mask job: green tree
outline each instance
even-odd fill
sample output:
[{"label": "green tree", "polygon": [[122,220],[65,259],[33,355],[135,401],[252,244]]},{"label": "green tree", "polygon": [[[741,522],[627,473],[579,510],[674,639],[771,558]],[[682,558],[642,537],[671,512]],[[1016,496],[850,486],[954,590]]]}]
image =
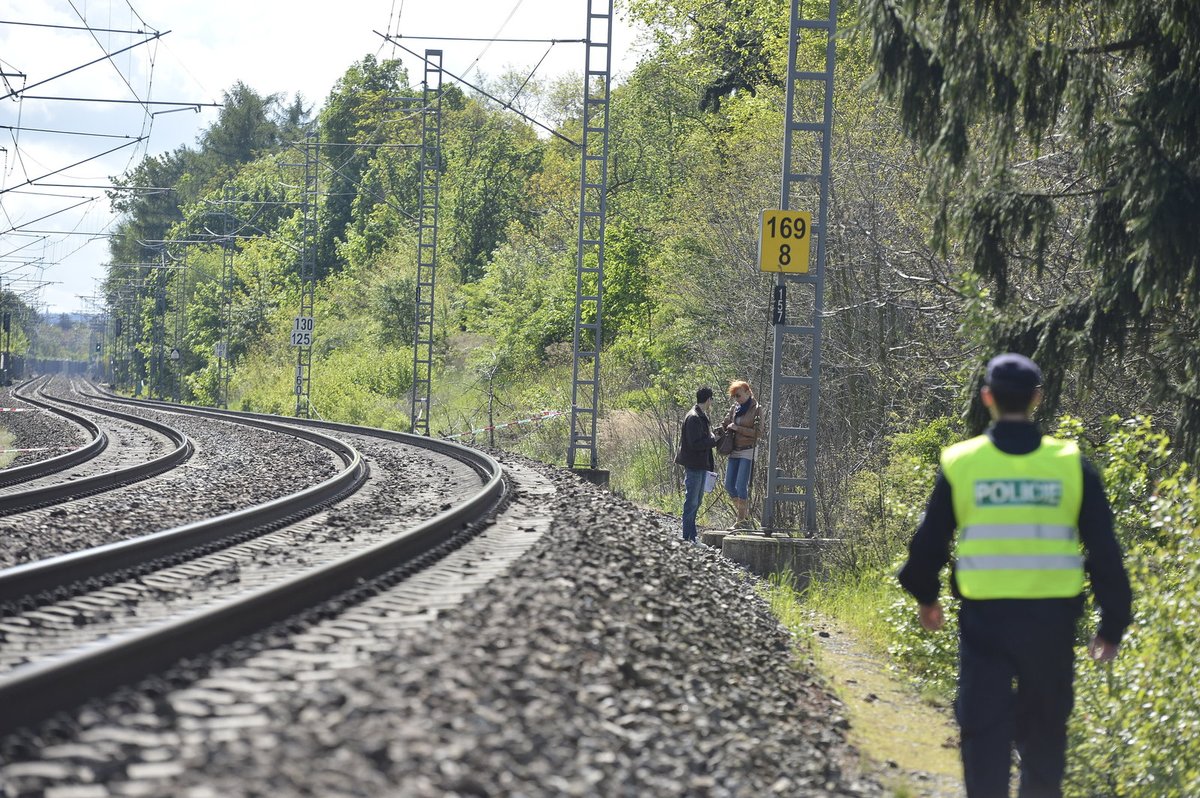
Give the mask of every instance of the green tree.
[{"label": "green tree", "polygon": [[400,103],[400,98],[414,96],[418,91],[408,86],[408,76],[401,62],[394,60],[379,61],[371,54],[347,69],[332,90],[319,116],[323,167],[321,172],[322,188],[327,197],[322,209],[318,249],[320,253],[319,273],[324,274],[342,269],[347,262],[342,246],[352,231],[363,232],[376,206],[394,204],[410,214],[416,205],[415,165],[407,167],[407,179],[398,181],[396,176],[406,171],[402,163],[413,161],[414,155],[399,155],[380,145],[420,144],[420,115]]},{"label": "green tree", "polygon": [[479,359],[495,362],[498,374],[506,376],[526,374],[543,366],[547,347],[557,343],[570,342],[572,334],[574,287],[574,265],[567,253],[550,247],[518,226],[506,234],[506,241],[495,249],[480,279],[463,287],[468,304],[465,321],[471,331],[483,335],[488,342],[486,354],[480,352]]},{"label": "green tree", "polygon": [[139,263],[143,255],[143,248],[139,241],[166,239],[169,228],[184,217],[180,207],[195,196],[186,196],[180,190],[181,182],[195,161],[196,153],[183,146],[169,153],[144,158],[138,165],[119,178],[113,178],[114,190],[107,191],[112,209],[123,216],[117,227],[118,234],[110,238],[110,252],[113,263]]},{"label": "green tree", "polygon": [[199,139],[204,163],[212,170],[209,179],[224,179],[239,167],[278,146],[280,142],[280,129],[277,119],[287,117],[279,112],[280,96],[276,94],[262,96],[239,80],[232,88],[224,92],[223,103],[218,119]]},{"label": "green tree", "polygon": [[1059,401],[1059,371],[1071,362],[1081,362],[1086,376],[1104,358],[1133,352],[1146,361],[1144,372],[1160,396],[1178,408],[1178,441],[1192,460],[1200,460],[1200,249],[1194,245],[1200,208],[1200,5],[1176,0],[1081,0],[1047,3],[1019,0],[970,4],[955,0],[866,0],[865,15],[871,29],[879,86],[897,104],[907,133],[924,149],[928,165],[928,194],[937,209],[933,239],[945,252],[961,244],[975,271],[995,287],[994,306],[987,296],[982,337],[992,346],[1026,352],[1053,366],[1047,389],[1049,410]]},{"label": "green tree", "polygon": [[719,111],[723,99],[740,91],[756,94],[761,87],[782,87],[786,64],[789,3],[784,0],[729,0],[715,4],[709,0],[630,0],[630,12],[651,27],[663,49],[681,48],[689,57],[689,77],[699,83],[701,90],[698,101],[701,110]]},{"label": "green tree", "polygon": [[503,240],[511,222],[527,224],[531,221],[529,181],[540,165],[543,146],[529,126],[509,112],[489,109],[480,103],[469,102],[465,108],[448,116],[448,127],[443,148],[447,172],[447,184],[442,200],[450,224],[446,232],[447,256],[458,265],[462,283],[471,282],[480,278],[493,251]]}]

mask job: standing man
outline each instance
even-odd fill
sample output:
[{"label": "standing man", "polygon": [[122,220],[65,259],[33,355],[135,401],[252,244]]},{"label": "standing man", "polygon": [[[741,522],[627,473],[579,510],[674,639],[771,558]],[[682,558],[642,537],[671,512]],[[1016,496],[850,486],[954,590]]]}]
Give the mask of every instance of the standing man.
[{"label": "standing man", "polygon": [[696,516],[702,501],[707,473],[716,469],[712,450],[717,444],[717,439],[712,433],[708,414],[711,410],[713,395],[712,388],[702,387],[696,391],[696,405],[686,414],[681,428],[679,448],[674,462],[685,467],[685,497],[682,514],[682,536],[685,541],[697,543]]},{"label": "standing man", "polygon": [[961,747],[967,798],[1008,798],[1013,743],[1020,757],[1020,798],[1060,798],[1065,763],[1066,727],[1073,704],[1075,626],[1082,612],[1085,573],[1089,576],[1102,621],[1088,648],[1092,660],[1111,662],[1131,617],[1131,591],[1113,529],[1112,514],[1098,475],[1074,443],[1043,436],[1031,418],[1042,397],[1040,368],[1027,357],[1009,352],[989,361],[980,397],[994,420],[985,434],[944,449],[935,485],[899,576],[900,584],[919,601],[919,619],[925,630],[940,630],[945,619],[938,600],[940,571],[956,548],[950,586],[961,599],[959,673],[956,714],[961,730]]}]

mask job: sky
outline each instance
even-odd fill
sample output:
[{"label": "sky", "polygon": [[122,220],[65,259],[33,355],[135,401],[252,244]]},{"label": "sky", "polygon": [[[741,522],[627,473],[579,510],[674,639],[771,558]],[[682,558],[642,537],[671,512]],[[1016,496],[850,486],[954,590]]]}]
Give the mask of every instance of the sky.
[{"label": "sky", "polygon": [[[399,42],[414,51],[442,48],[444,70],[476,83],[510,70],[546,79],[583,71],[582,43],[442,41],[417,37],[540,39],[584,39],[588,2],[600,9],[604,0],[347,0],[326,4],[267,0],[0,0],[0,96],[0,143],[0,283],[50,313],[92,310],[108,257],[106,234],[117,222],[102,188],[145,158],[190,145],[217,119],[222,93],[239,80],[261,94],[301,95],[317,111],[344,70],[367,54],[403,60],[415,84],[423,73],[420,62],[377,34],[399,34]],[[635,65],[635,34],[618,9],[613,32],[613,72],[617,81]],[[138,100],[165,103],[145,108]]]}]

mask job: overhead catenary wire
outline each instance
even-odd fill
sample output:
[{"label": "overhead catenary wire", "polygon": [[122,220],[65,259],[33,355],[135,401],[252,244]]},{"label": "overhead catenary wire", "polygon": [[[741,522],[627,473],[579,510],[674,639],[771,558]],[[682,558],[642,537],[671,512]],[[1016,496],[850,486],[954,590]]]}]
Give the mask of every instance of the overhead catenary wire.
[{"label": "overhead catenary wire", "polygon": [[[143,192],[155,194],[173,192],[175,188],[169,187],[96,185],[65,183],[56,183],[39,181],[34,188],[61,188],[85,190],[99,190],[109,192]],[[25,194],[45,196],[76,196],[74,195],[60,195],[48,192],[39,192],[18,187],[11,190],[12,194]]]},{"label": "overhead catenary wire", "polygon": [[8,78],[13,77],[18,77],[22,79],[27,79],[27,74],[16,69],[16,67],[0,57],[0,80],[7,89],[12,91],[12,85]]},{"label": "overhead catenary wire", "polygon": [[[15,130],[10,130],[9,134],[14,146],[14,159],[11,167],[5,169],[4,176],[12,174],[18,163],[24,175],[28,176],[29,172],[28,168],[25,163],[24,155],[20,143],[18,133],[21,131],[19,127]],[[24,107],[24,102],[18,103],[17,118],[18,127],[23,119]],[[11,87],[6,79],[5,85],[11,89]]]},{"label": "overhead catenary wire", "polygon": [[[103,56],[53,76],[0,96],[0,101],[18,95],[24,96],[27,91],[36,87],[73,73],[104,60],[111,60],[112,56],[128,51],[152,41],[165,34],[170,32],[166,31],[161,34],[157,34],[110,54],[106,52]],[[126,101],[142,104],[141,99],[133,101]]]},{"label": "overhead catenary wire", "polygon": [[[70,6],[85,25],[82,26],[48,25],[32,23],[31,27],[88,31],[103,55],[93,60],[40,81],[17,88],[13,86],[5,78],[5,87],[8,91],[7,97],[15,97],[21,100],[35,97],[27,94],[31,89],[73,73],[104,60],[110,63],[135,99],[131,101],[140,105],[148,112],[148,107],[117,64],[113,59],[117,55],[131,51],[144,44],[155,41],[171,31],[161,32],[146,28],[134,30],[111,28],[99,28],[88,24],[84,12],[80,11],[73,0],[68,0]],[[101,32],[143,36],[148,37],[111,53],[96,35]],[[16,135],[21,130],[19,126],[10,129],[16,149],[16,158],[26,176],[29,177],[29,169],[24,163],[22,150]],[[152,126],[153,114],[143,118],[142,133],[148,135],[147,119]],[[137,12],[130,6],[131,12],[144,24]],[[24,106],[23,101],[18,112],[19,118]],[[78,135],[88,135],[79,131]],[[49,99],[42,96],[36,99]],[[106,137],[106,133],[99,136]]]},{"label": "overhead catenary wire", "polygon": [[149,105],[168,105],[186,108],[193,107],[197,109],[205,107],[224,108],[224,103],[197,102],[191,101],[170,101],[132,100],[108,98],[80,97],[29,95],[22,93],[22,100],[29,100],[99,103]]},{"label": "overhead catenary wire", "polygon": [[[498,103],[504,108],[513,112],[532,124],[544,130],[554,136],[580,149],[581,144],[517,109],[510,104],[468,81],[464,78],[444,69],[440,70],[452,79],[464,85]],[[424,62],[429,63],[423,56],[395,41],[396,46]],[[390,40],[388,35],[373,31],[377,35]]]},{"label": "overhead catenary wire", "polygon": [[82,198],[82,200],[70,206],[44,215],[35,219],[19,224],[15,224],[7,230],[0,231],[0,235],[4,235],[18,231],[22,228],[69,211],[83,205],[92,203],[99,199],[98,197]]},{"label": "overhead catenary wire", "polygon": [[[29,243],[32,244],[42,242],[44,246],[49,235],[85,235],[89,237],[87,241],[80,244],[65,255],[60,257],[53,265],[69,258],[90,244],[93,240],[116,237],[127,234],[120,232],[103,232],[95,233],[75,231],[20,231],[8,235],[23,235],[47,233]],[[117,220],[113,219],[107,223],[111,226]],[[39,268],[44,271],[45,265]],[[84,217],[80,218],[81,224]]]},{"label": "overhead catenary wire", "polygon": [[[96,35],[96,31],[89,27],[88,32],[96,44],[104,54],[104,58],[112,65],[114,69],[134,98],[141,100],[137,92],[130,83],[128,79],[113,60],[114,56],[133,48],[126,48],[110,54]],[[74,0],[68,0],[69,5],[86,25],[87,21],[85,14],[76,7]],[[152,36],[151,40],[159,38],[157,34]],[[153,67],[149,74],[153,76]],[[143,124],[143,133],[145,129]]]},{"label": "overhead catenary wire", "polygon": [[546,50],[542,57],[537,63],[526,77],[524,81],[508,101],[510,105],[517,99],[524,90],[550,53],[553,47],[552,43]]},{"label": "overhead catenary wire", "polygon": [[[400,27],[404,6],[404,0],[400,0],[400,5],[399,12],[396,11],[396,0],[392,0],[389,10],[388,24],[385,28],[389,32],[393,30],[393,18],[395,22],[395,31],[399,34]],[[388,42],[385,41],[380,43],[379,48],[376,53],[377,55],[382,52],[383,48]],[[394,60],[395,55],[395,46],[393,43],[392,56]]]},{"label": "overhead catenary wire", "polygon": [[[321,142],[320,147],[323,149],[333,147],[350,147],[358,149],[378,148],[383,149],[393,148],[396,149],[418,149],[422,146],[421,144],[385,143],[363,144],[351,142]],[[288,146],[303,146],[303,142],[291,142]]]},{"label": "overhead catenary wire", "polygon": [[[456,80],[466,89],[473,90],[481,98],[486,98],[489,103],[493,102],[499,107],[512,111],[539,130],[539,134],[544,137],[548,134],[565,142],[580,147],[579,143],[569,138],[570,134],[564,135],[553,128],[558,126],[549,121],[545,124],[534,118],[541,115],[536,106],[531,107],[529,96],[525,92],[533,91],[530,87],[536,85],[537,77],[547,69],[546,64],[552,63],[550,56],[554,49],[549,49],[540,58],[527,75],[523,76],[518,73],[510,77],[507,88],[498,92],[495,87],[490,87],[492,94],[453,74],[446,74],[450,78]],[[492,42],[541,43],[543,48],[551,47],[556,44],[565,43],[584,43],[586,39],[570,38],[552,38],[542,39],[493,36],[490,40],[477,37],[449,37],[417,36],[407,37],[401,33],[405,27],[412,28],[413,18],[411,14],[404,16],[407,12],[406,0],[391,0],[388,26],[395,34],[394,40],[385,36],[381,38],[381,43],[394,45],[396,53],[404,52],[419,56],[406,48],[398,47],[396,43],[411,44],[413,39],[424,38],[440,38],[446,40],[479,41],[491,44]],[[146,85],[134,75],[138,74],[125,69],[125,60],[144,60],[145,54],[139,51],[132,51],[132,55],[118,56],[107,54],[103,57],[109,58],[122,69],[128,78],[126,84],[133,83],[130,89],[139,99],[130,98],[124,101],[129,104],[136,104],[143,108],[164,108],[170,113],[190,108],[197,112],[204,107],[221,108],[221,103],[166,102],[159,100],[153,100],[153,106],[147,103],[153,95],[148,93]],[[108,45],[107,49],[113,49],[111,42],[122,42],[117,36],[128,36],[136,34],[140,40],[153,35],[154,28],[150,26],[141,27],[139,22],[132,16],[122,19],[122,14],[116,13],[116,6],[121,3],[114,3],[111,18],[107,21],[116,23],[106,27],[88,26],[70,26],[77,30],[88,31],[94,36],[98,34],[101,41]],[[114,144],[129,141],[132,145],[125,153],[140,153],[148,144],[145,137],[134,138],[118,135],[116,131],[108,133],[88,133],[81,131],[73,131],[49,132],[53,124],[39,129],[24,129],[28,132],[48,135],[61,135],[94,136],[98,138],[110,138]],[[36,182],[37,186],[32,188],[36,191],[39,186],[48,188],[53,185],[44,180],[45,176],[36,177],[58,165],[52,162],[41,164],[36,163],[36,150],[26,146],[24,150],[30,169],[23,176],[20,171],[16,172],[20,179],[33,178],[22,188],[18,188],[18,193],[23,194],[31,188],[30,183]],[[403,213],[402,209],[395,207],[392,203],[401,204],[398,200],[386,201],[385,195],[390,192],[389,181],[395,181],[395,175],[381,175],[369,179],[365,177],[360,181],[352,181],[352,185],[361,190],[364,195],[368,193]],[[323,159],[322,170],[327,175],[340,175],[336,179],[339,183],[343,177],[349,176],[353,177],[355,172],[359,171],[356,166],[346,166],[341,163],[342,158],[336,156],[327,160]],[[346,150],[352,152],[376,146],[380,148],[417,148],[422,145],[383,144],[379,145],[364,144],[360,145],[331,142],[323,145],[331,154],[339,150]],[[98,98],[76,97],[48,97],[36,98],[26,87],[21,94],[26,98],[62,101],[89,102],[103,101]],[[86,12],[89,19],[95,19],[103,24],[106,20],[97,16],[91,4],[86,6],[77,0],[69,0],[71,7]],[[520,15],[523,0],[514,0],[515,4],[510,3],[511,9],[501,28],[506,25],[510,28],[515,17]],[[484,62],[492,57],[482,55],[489,52],[486,47],[470,68],[477,70],[487,68]],[[97,188],[105,188],[111,191],[153,191],[152,187],[145,189],[102,186]],[[63,186],[68,192],[79,189],[83,193],[84,186],[64,183]],[[68,175],[72,176],[88,171],[76,169],[76,172],[68,171],[56,178],[60,180]],[[26,222],[18,225],[23,231],[32,229],[37,225]],[[155,44],[155,50],[160,46],[170,46],[165,39]],[[14,210],[17,206],[10,204],[18,200],[9,197],[9,210]],[[476,81],[485,87],[489,81],[477,77]],[[113,39],[104,39],[106,31],[115,34]],[[81,183],[87,182],[90,189],[95,181],[89,181],[85,179]],[[0,83],[0,93],[9,90]],[[27,110],[27,115],[33,113],[33,107]],[[27,138],[21,143],[28,144],[31,140]],[[409,38],[410,42],[403,42],[403,38]],[[411,214],[404,213],[408,218],[412,218]],[[135,124],[130,120],[130,129]],[[130,4],[130,10],[137,13]],[[523,79],[520,85],[515,81]],[[109,231],[102,235],[112,235]],[[527,66],[520,71],[528,70]],[[60,92],[65,95],[71,92]],[[121,92],[126,89],[122,85]],[[51,195],[43,192],[43,196]],[[80,230],[75,234],[83,234]],[[55,92],[45,92],[50,95]],[[524,109],[524,114],[518,107]]]},{"label": "overhead catenary wire", "polygon": [[0,129],[21,132],[32,132],[62,135],[69,135],[89,137],[104,138],[131,139],[136,137],[129,134],[95,133],[84,131],[75,131],[54,129],[38,128],[24,126],[4,125],[0,125]]},{"label": "overhead catenary wire", "polygon": [[[158,43],[169,31],[161,31],[149,26],[129,1],[125,0],[133,23],[123,28],[118,25],[99,26],[88,23],[89,8],[75,0],[68,0],[68,5],[83,25],[66,25],[0,21],[32,28],[87,32],[101,53],[97,58],[44,79],[25,85],[17,85],[6,76],[0,93],[18,101],[16,125],[3,125],[13,139],[15,157],[5,169],[8,177],[16,167],[26,180],[0,189],[0,210],[11,228],[0,235],[25,236],[33,232],[43,235],[30,243],[41,242],[44,250],[52,239],[60,239],[64,245],[68,237],[84,236],[85,240],[77,246],[67,247],[73,256],[96,239],[111,238],[116,218],[109,219],[95,232],[80,228],[88,224],[101,196],[71,195],[39,189],[57,187],[70,190],[119,192],[136,191],[146,194],[158,193],[164,189],[91,184],[86,178],[72,183],[49,183],[45,178],[75,169],[81,165],[102,159],[128,147],[129,157],[124,172],[148,152],[148,144],[156,114],[189,109],[199,112],[202,106],[221,107],[220,103],[166,102],[151,100]],[[49,127],[21,128],[26,100],[98,103],[116,103],[136,105],[142,109],[141,135],[64,130]],[[24,132],[121,140],[126,143],[48,172],[53,165],[26,161],[30,151],[18,137]],[[130,98],[84,97],[57,97],[34,95],[30,91],[49,82],[76,73],[103,60],[109,61]],[[79,199],[74,204],[31,220],[16,221],[1,196],[8,193],[46,198]],[[144,44],[153,44],[149,56],[149,76],[144,85],[137,86],[131,64],[137,49]],[[33,230],[37,223],[82,207],[85,211],[77,218],[73,229]],[[113,35],[140,37],[137,41],[114,50],[109,43]],[[27,75],[19,74],[21,81],[28,81]],[[167,109],[152,112],[152,106]]]},{"label": "overhead catenary wire", "polygon": [[525,0],[517,0],[512,9],[497,30],[495,35],[487,40],[486,44],[480,52],[467,68],[464,74],[469,74],[472,69],[476,68],[479,62],[495,42],[500,34],[512,19]]},{"label": "overhead catenary wire", "polygon": [[[416,221],[416,216],[404,210],[377,191],[371,189],[341,170],[358,155],[352,152],[342,163],[340,167],[324,161],[320,162],[319,166],[338,175],[355,187],[367,192],[369,196],[395,211],[411,221]],[[290,146],[298,149],[303,143],[297,143]],[[329,146],[323,143],[319,147]],[[376,145],[361,145],[367,147]],[[407,149],[410,145],[404,145]]]},{"label": "overhead catenary wire", "polygon": [[38,180],[55,175],[72,168],[102,157],[129,146],[139,143],[147,138],[146,136],[141,136],[133,140],[117,146],[106,151],[71,164],[43,175],[38,178],[32,178],[27,180],[23,183],[9,188],[0,189],[0,196],[15,189],[28,185],[34,185]]},{"label": "overhead catenary wire", "polygon": [[555,44],[577,44],[586,43],[588,39],[528,38],[467,37],[454,36],[408,35],[401,35],[397,34],[392,37],[397,40],[402,39],[440,41],[462,41],[485,42],[512,43]]},{"label": "overhead catenary wire", "polygon": [[46,23],[41,23],[11,20],[0,20],[0,25],[27,26],[48,29],[55,29],[81,31],[92,31],[102,33],[108,33],[132,35],[147,35],[153,32],[142,29],[133,30],[102,28],[90,26],[80,26]]},{"label": "overhead catenary wire", "polygon": [[[30,246],[31,246],[38,242],[36,241],[31,241],[7,252],[0,256],[0,259],[8,258],[10,256]],[[44,240],[44,238],[38,240]]]},{"label": "overhead catenary wire", "polygon": [[125,235],[127,234],[119,232],[115,233],[102,231],[98,232],[78,231],[50,230],[20,230],[8,235],[40,235],[38,236],[80,235],[89,236],[93,238],[105,238]]}]

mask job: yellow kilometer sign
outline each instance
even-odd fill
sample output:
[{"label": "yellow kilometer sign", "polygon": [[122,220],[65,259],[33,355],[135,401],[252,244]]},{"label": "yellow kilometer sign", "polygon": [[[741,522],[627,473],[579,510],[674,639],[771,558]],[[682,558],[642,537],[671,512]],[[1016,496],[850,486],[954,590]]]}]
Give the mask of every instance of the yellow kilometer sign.
[{"label": "yellow kilometer sign", "polygon": [[802,211],[763,210],[760,219],[759,258],[760,271],[775,273],[808,273],[811,227],[811,213]]}]

